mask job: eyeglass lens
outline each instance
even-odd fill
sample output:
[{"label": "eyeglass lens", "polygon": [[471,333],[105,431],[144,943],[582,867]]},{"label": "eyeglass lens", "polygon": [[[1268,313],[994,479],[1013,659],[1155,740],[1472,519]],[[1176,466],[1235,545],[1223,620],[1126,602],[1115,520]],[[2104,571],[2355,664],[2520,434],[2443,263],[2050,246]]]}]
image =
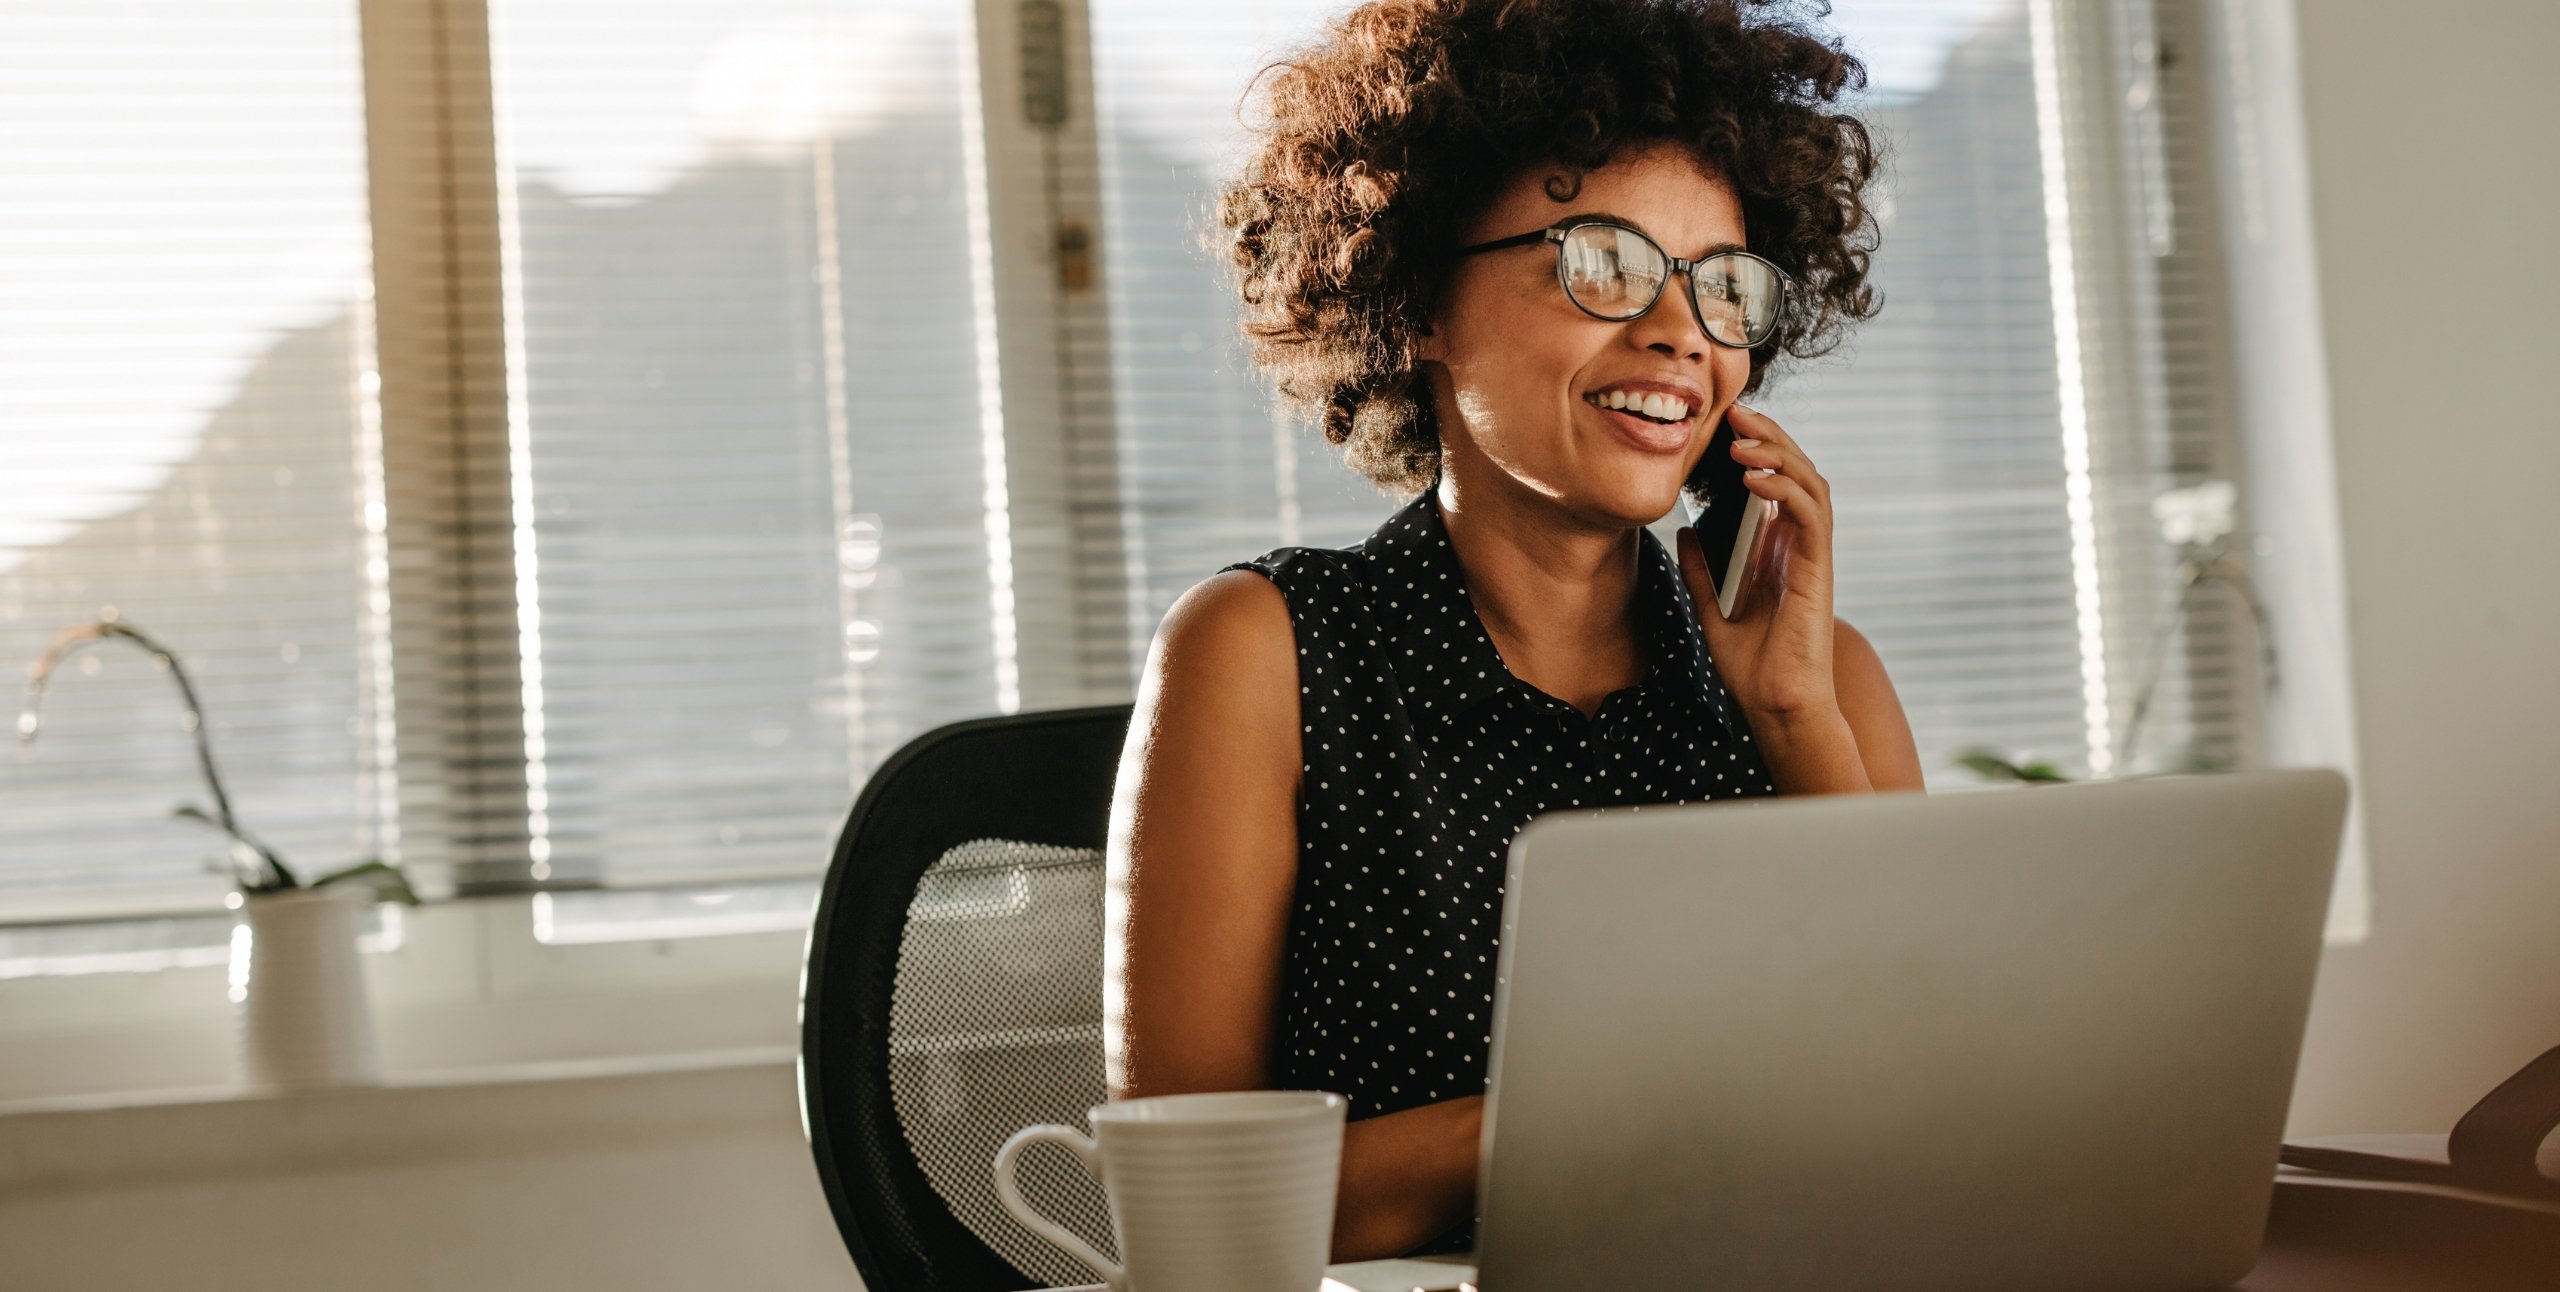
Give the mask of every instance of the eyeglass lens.
[{"label": "eyeglass lens", "polygon": [[[1568,231],[1560,248],[1565,289],[1576,303],[1593,314],[1615,320],[1631,319],[1645,313],[1659,294],[1669,266],[1664,254],[1655,244],[1634,231],[1603,224],[1579,225]],[[1783,287],[1773,268],[1758,259],[1728,252],[1703,258],[1689,273],[1699,316],[1717,342],[1745,348],[1766,340],[1774,325]]]}]

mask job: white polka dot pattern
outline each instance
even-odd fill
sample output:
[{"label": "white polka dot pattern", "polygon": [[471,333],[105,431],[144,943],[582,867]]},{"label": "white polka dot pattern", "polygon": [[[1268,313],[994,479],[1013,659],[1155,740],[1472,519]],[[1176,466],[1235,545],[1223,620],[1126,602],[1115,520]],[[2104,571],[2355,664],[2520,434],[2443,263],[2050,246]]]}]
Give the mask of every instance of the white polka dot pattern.
[{"label": "white polka dot pattern", "polygon": [[1476,615],[1434,497],[1424,493],[1353,550],[1285,548],[1236,567],[1267,575],[1286,596],[1299,648],[1303,788],[1299,805],[1300,861],[1284,979],[1277,1084],[1345,1093],[1357,1119],[1483,1091],[1487,1070],[1496,947],[1508,844],[1529,819],[1549,809],[1689,802],[1775,793],[1746,726],[1716,677],[1688,595],[1662,545],[1645,533],[1634,615],[1652,645],[1647,679],[1607,697],[1591,718],[1512,676]]}]

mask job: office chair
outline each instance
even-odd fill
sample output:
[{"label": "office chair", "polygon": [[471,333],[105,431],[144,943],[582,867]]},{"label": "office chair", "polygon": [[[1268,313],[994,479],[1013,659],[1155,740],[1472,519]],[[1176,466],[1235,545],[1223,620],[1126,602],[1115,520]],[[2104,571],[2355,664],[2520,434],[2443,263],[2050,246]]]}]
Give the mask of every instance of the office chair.
[{"label": "office chair", "polygon": [[[830,1206],[866,1286],[884,1292],[987,1292],[1093,1281],[1091,1272],[1024,1230],[997,1206],[990,1167],[998,1146],[1018,1128],[1042,1121],[1084,1127],[1086,1110],[1104,1098],[1101,1038],[1103,851],[1113,779],[1131,708],[1121,705],[959,722],[916,737],[874,772],[851,811],[823,886],[803,965],[799,1075],[802,1120]],[[1108,1253],[1116,1251],[1101,1190],[1066,1153],[1043,1149],[1022,1160],[1022,1190],[1044,1212]]]}]

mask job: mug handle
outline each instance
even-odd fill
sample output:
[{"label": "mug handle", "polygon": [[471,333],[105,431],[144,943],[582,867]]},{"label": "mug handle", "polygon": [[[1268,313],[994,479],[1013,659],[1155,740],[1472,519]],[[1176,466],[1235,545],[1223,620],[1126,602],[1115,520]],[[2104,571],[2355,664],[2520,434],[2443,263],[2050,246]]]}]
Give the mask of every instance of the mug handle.
[{"label": "mug handle", "polygon": [[1093,1270],[1114,1290],[1125,1288],[1125,1268],[1105,1258],[1081,1237],[1036,1212],[1018,1190],[1014,1168],[1020,1153],[1035,1143],[1054,1143],[1071,1151],[1099,1183],[1102,1173],[1096,1141],[1067,1127],[1051,1124],[1031,1126],[1015,1133],[999,1149],[994,1160],[993,1179],[998,1200],[1005,1210],[1026,1228]]}]

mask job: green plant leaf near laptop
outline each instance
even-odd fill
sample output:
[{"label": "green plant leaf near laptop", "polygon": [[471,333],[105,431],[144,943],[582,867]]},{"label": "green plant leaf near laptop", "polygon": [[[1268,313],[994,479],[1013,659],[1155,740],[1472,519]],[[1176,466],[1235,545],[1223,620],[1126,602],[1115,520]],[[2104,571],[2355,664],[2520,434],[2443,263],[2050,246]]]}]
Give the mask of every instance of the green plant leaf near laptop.
[{"label": "green plant leaf near laptop", "polygon": [[415,906],[420,900],[401,868],[377,858],[364,859],[308,877],[296,871],[272,848],[247,831],[238,820],[216,769],[202,706],[175,652],[108,612],[95,621],[65,629],[32,667],[17,727],[22,758],[30,750],[41,727],[37,709],[56,667],[73,653],[94,643],[123,639],[150,653],[156,665],[172,676],[183,702],[182,728],[193,736],[198,763],[212,805],[180,804],[171,815],[200,822],[225,835],[227,848],[210,866],[228,874],[243,899],[342,886],[370,888],[375,898]]},{"label": "green plant leaf near laptop", "polygon": [[1958,763],[1988,780],[2021,782],[2028,784],[2066,783],[2070,779],[2049,762],[2013,762],[1986,748],[1976,747],[1967,750],[1958,757]]},{"label": "green plant leaf near laptop", "polygon": [[[2072,783],[2073,779],[2050,762],[2013,760],[1987,747],[1976,746],[1966,749],[1955,761],[1988,781],[2015,782],[2032,785]],[[2133,776],[2111,779],[2136,779],[2140,776],[2219,772],[2236,769],[2238,762],[2230,757],[2189,749],[2181,752],[2169,765]]]}]

